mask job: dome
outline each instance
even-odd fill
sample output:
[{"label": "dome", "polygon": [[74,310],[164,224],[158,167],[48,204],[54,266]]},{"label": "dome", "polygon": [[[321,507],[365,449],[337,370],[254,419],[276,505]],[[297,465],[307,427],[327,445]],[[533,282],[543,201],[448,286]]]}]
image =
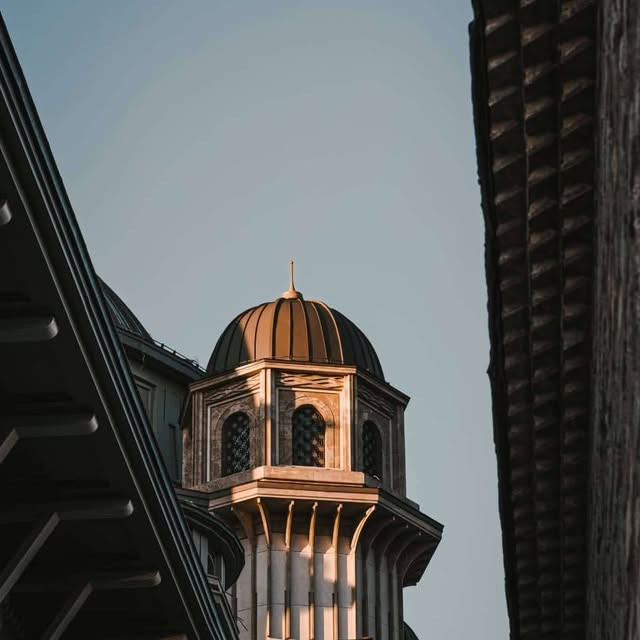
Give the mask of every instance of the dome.
[{"label": "dome", "polygon": [[207,367],[207,373],[211,375],[230,370],[239,365],[263,359],[271,359],[310,363],[356,365],[384,381],[383,372],[375,350],[366,336],[356,325],[339,312],[316,300],[304,300],[301,294],[293,288],[293,282],[289,290],[274,301],[258,305],[241,313],[228,325],[217,342]]},{"label": "dome", "polygon": [[116,328],[127,332],[145,340],[152,341],[151,336],[127,305],[122,300],[101,278],[98,278],[106,303],[109,314]]}]

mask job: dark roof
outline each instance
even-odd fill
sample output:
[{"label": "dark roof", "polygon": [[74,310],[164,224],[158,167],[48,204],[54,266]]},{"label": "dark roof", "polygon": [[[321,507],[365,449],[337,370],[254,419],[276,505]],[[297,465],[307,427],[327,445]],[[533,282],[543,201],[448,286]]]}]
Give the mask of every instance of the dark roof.
[{"label": "dark roof", "polygon": [[383,371],[376,353],[368,338],[356,325],[339,312],[318,301],[306,301],[299,295],[291,298],[281,297],[272,302],[260,304],[241,313],[226,328],[217,342],[207,367],[207,373],[214,374],[230,370],[241,364],[264,359],[271,359],[324,364],[345,364],[358,366],[384,381]]},{"label": "dark roof", "polygon": [[107,306],[108,311],[117,329],[127,332],[145,340],[152,341],[152,337],[128,306],[123,301],[100,277],[98,280],[103,292]]},{"label": "dark roof", "polygon": [[144,327],[132,311],[116,293],[98,276],[98,281],[104,297],[108,313],[117,331],[121,342],[129,356],[145,362],[147,366],[151,365],[159,368],[173,376],[191,381],[202,377],[204,371],[196,361],[183,355],[165,344],[154,339]]},{"label": "dark roof", "polygon": [[590,386],[592,258],[594,159],[594,114],[596,2],[581,0],[561,1],[473,0],[475,20],[471,27],[473,92],[479,172],[486,229],[486,261],[491,359],[490,372],[507,598],[512,638],[581,638],[584,629],[586,517]]},{"label": "dark roof", "polygon": [[0,331],[0,496],[0,513],[3,561],[0,573],[0,598],[3,622],[12,637],[85,638],[122,637],[230,638],[234,636],[212,600],[204,574],[121,349],[78,226],[5,28],[0,20]]}]

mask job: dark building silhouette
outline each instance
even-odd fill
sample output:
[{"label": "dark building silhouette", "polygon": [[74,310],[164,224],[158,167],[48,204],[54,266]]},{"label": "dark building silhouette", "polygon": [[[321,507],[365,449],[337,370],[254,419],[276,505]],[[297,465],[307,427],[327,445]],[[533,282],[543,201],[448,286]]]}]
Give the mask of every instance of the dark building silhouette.
[{"label": "dark building silhouette", "polygon": [[[230,639],[237,637],[237,626],[224,592],[237,578],[244,564],[243,549],[233,531],[218,518],[182,496],[178,501],[172,479],[179,475],[179,439],[170,435],[177,424],[188,383],[201,373],[195,365],[154,341],[125,305],[96,277],[5,27],[0,24],[0,638],[4,640],[76,638]],[[166,410],[157,408],[160,394]]]},{"label": "dark building silhouette", "polygon": [[640,503],[638,499],[639,404],[638,219],[640,208],[640,80],[640,10],[638,3],[625,0],[475,0],[471,37],[471,56],[478,164],[486,231],[486,259],[495,447],[497,453],[507,598],[512,639],[638,638]]},{"label": "dark building silhouette", "polygon": [[175,483],[179,483],[182,460],[182,435],[180,431],[180,420],[189,384],[203,376],[205,372],[196,362],[183,356],[163,343],[155,341],[125,302],[103,281],[99,280],[109,314],[112,319],[132,372],[134,381],[141,398],[168,472]]}]

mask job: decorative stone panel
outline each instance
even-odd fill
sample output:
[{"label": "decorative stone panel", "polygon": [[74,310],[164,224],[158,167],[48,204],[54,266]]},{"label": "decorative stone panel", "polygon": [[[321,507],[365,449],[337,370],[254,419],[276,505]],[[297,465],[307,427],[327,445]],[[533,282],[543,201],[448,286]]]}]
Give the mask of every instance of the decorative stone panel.
[{"label": "decorative stone panel", "polygon": [[358,387],[358,398],[374,410],[379,413],[391,418],[395,415],[395,405],[378,390],[374,387],[360,381]]},{"label": "decorative stone panel", "polygon": [[281,372],[278,378],[278,386],[285,387],[340,390],[343,388],[343,378],[330,376],[302,373]]},{"label": "decorative stone panel", "polygon": [[204,393],[204,400],[206,404],[217,404],[234,398],[256,393],[260,390],[260,376],[257,374],[246,378],[242,378],[224,383],[209,390]]}]

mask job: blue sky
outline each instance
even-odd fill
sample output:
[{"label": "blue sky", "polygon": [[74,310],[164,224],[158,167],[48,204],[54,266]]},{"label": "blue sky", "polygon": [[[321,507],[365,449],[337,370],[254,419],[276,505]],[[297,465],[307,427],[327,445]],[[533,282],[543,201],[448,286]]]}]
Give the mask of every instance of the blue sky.
[{"label": "blue sky", "polygon": [[242,309],[274,298],[288,286],[288,259],[296,260],[296,286],[309,298],[320,298],[356,322],[375,345],[389,382],[412,397],[407,414],[408,493],[426,513],[446,524],[443,541],[419,586],[405,590],[405,617],[421,638],[507,638],[490,403],[483,226],[477,180],[471,104],[467,26],[471,18],[470,1],[256,1],[60,0],[56,2],[5,0],[3,13],[97,271],[130,305],[154,337],[205,364],[224,326]]}]

